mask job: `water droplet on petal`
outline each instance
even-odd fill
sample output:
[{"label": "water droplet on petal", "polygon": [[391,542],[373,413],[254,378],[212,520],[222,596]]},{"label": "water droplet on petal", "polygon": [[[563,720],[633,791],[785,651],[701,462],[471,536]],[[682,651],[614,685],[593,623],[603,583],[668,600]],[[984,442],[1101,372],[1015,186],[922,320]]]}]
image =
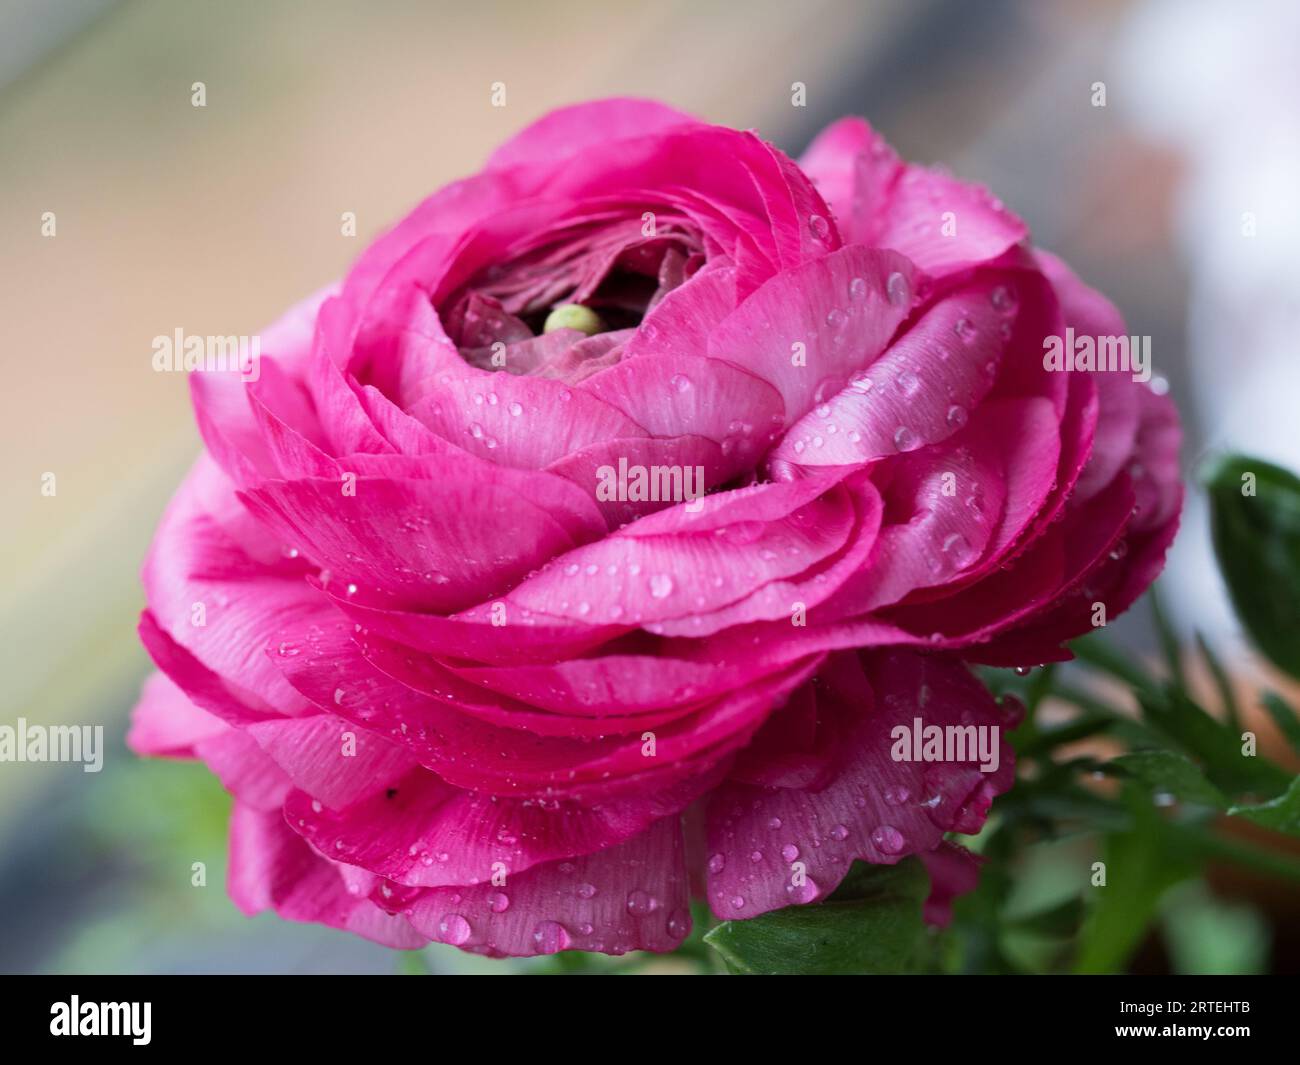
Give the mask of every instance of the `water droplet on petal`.
[{"label": "water droplet on petal", "polygon": [[901,272],[893,272],[888,277],[886,286],[887,296],[890,304],[896,307],[904,305],[910,299],[910,287],[907,280]]},{"label": "water droplet on petal", "polygon": [[470,938],[472,930],[468,921],[460,914],[451,913],[443,916],[439,925],[439,937],[440,941],[454,945],[462,945]]},{"label": "water droplet on petal", "polygon": [[656,599],[664,599],[674,591],[674,580],[668,574],[657,574],[650,577],[649,586],[651,596]]},{"label": "water droplet on petal", "polygon": [[654,897],[643,890],[633,890],[627,897],[626,906],[627,912],[634,916],[646,916],[659,909],[659,901]]},{"label": "water droplet on petal", "polygon": [[990,297],[990,303],[1000,314],[1009,315],[1015,313],[1018,304],[1018,300],[1014,289],[1006,285],[999,285],[992,290]]},{"label": "water droplet on petal", "polygon": [[798,904],[807,904],[816,900],[820,890],[818,885],[810,878],[805,877],[800,885],[788,884],[786,890],[793,901]]},{"label": "water droplet on petal", "polygon": [[892,826],[882,825],[873,830],[871,837],[873,843],[883,854],[894,855],[901,853],[907,844],[900,831]]},{"label": "water droplet on petal", "polygon": [[943,542],[942,547],[944,554],[948,556],[958,568],[963,568],[972,561],[973,551],[967,539],[962,534],[954,532],[948,535]]},{"label": "water droplet on petal", "polygon": [[565,927],[554,921],[541,921],[534,929],[533,938],[539,952],[543,954],[551,954],[566,949],[570,943],[570,937]]},{"label": "water droplet on petal", "polygon": [[919,442],[912,430],[905,426],[899,426],[895,432],[893,439],[894,444],[898,451],[903,452],[911,451],[915,449],[919,446]]}]

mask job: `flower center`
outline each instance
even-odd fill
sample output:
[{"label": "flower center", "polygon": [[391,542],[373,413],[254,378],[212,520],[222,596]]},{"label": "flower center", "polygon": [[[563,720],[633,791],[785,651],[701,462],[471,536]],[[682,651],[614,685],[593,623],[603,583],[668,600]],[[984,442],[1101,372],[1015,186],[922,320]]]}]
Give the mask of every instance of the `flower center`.
[{"label": "flower center", "polygon": [[569,223],[537,239],[520,243],[511,258],[480,271],[439,306],[444,327],[466,362],[484,369],[576,380],[617,362],[623,345],[643,319],[663,297],[690,278],[705,262],[702,239],[694,227],[674,216],[657,220],[648,212],[642,216],[579,224]]}]

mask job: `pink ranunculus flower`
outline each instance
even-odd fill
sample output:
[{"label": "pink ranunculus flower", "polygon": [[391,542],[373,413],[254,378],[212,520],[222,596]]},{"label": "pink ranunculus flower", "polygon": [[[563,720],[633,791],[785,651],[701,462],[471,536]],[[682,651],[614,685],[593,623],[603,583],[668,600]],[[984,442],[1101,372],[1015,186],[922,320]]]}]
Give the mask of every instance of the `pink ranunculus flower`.
[{"label": "pink ranunculus flower", "polygon": [[[441,941],[491,955],[673,949],[687,933],[693,886],[722,918],[744,918],[829,895],[855,859],[884,864],[919,853],[937,881],[928,914],[941,920],[953,893],[970,887],[973,860],[943,837],[976,831],[1013,774],[1011,749],[999,739],[996,759],[901,760],[893,754],[895,727],[1011,724],[965,664],[1031,665],[1067,657],[1061,642],[1088,630],[1097,602],[1114,618],[1154,579],[1178,520],[1177,419],[1171,403],[1125,373],[1051,372],[1043,363],[1046,336],[1123,334],[1116,310],[1053,258],[1030,248],[1026,226],[983,190],[901,160],[862,121],[848,118],[825,131],[797,164],[752,133],[708,125],[656,103],[614,99],[553,112],[500,148],[479,174],[441,189],[367,249],[341,285],[298,306],[263,336],[259,379],[200,372],[191,381],[205,451],[167,511],[146,562],[142,639],[161,672],[148,682],[129,737],[137,752],[203,759],[234,795],[229,889],[239,907],[348,929],[398,947]],[[632,485],[636,469],[701,473],[703,498],[652,498]]]}]

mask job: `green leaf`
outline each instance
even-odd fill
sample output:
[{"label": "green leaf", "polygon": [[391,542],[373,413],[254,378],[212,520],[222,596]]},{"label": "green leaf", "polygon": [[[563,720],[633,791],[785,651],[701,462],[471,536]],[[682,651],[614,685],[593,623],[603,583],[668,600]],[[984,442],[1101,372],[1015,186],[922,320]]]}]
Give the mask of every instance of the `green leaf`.
[{"label": "green leaf", "polygon": [[730,972],[738,974],[804,974],[895,973],[909,970],[923,938],[922,906],[929,889],[929,878],[920,860],[912,856],[894,866],[872,866],[857,862],[838,890],[824,903],[789,907],[747,920],[723,922],[707,934],[704,940],[720,954]]},{"label": "green leaf", "polygon": [[1214,898],[1202,883],[1192,883],[1172,891],[1162,911],[1164,938],[1175,972],[1182,975],[1217,974],[1246,975],[1267,973],[1270,938],[1268,925],[1261,915],[1251,907]]},{"label": "green leaf", "polygon": [[1034,756],[1048,752],[1059,746],[1076,742],[1110,730],[1114,724],[1114,719],[1108,716],[1085,713],[1065,724],[1036,732],[1021,740],[1019,731],[1011,738],[1018,754],[1025,756]]},{"label": "green leaf", "polygon": [[1206,639],[1197,631],[1196,640],[1201,653],[1214,680],[1222,705],[1225,723],[1234,733],[1240,734],[1242,728],[1239,708],[1234,690],[1226,671]]},{"label": "green leaf", "polygon": [[1205,767],[1205,775],[1226,793],[1253,792],[1260,794],[1274,794],[1286,788],[1291,779],[1290,774],[1264,757],[1243,755],[1241,739],[1180,691],[1167,689],[1158,696],[1140,696],[1140,702],[1146,722],[1175,741],[1187,753],[1195,757]]},{"label": "green leaf", "polygon": [[1223,793],[1206,779],[1201,770],[1186,757],[1167,750],[1147,750],[1117,756],[1112,761],[1153,792],[1170,794],[1185,802],[1223,809],[1227,804]]},{"label": "green leaf", "polygon": [[1143,791],[1129,786],[1124,799],[1132,814],[1132,828],[1106,837],[1103,855],[1107,878],[1106,885],[1092,887],[1093,897],[1080,937],[1080,947],[1074,969],[1081,973],[1111,973],[1120,971],[1141,941],[1167,889],[1196,873],[1200,862],[1179,834],[1168,833],[1159,814]]},{"label": "green leaf", "polygon": [[1172,684],[1180,690],[1187,688],[1182,662],[1182,654],[1178,640],[1163,609],[1157,589],[1153,587],[1148,595],[1155,627],[1170,676]]},{"label": "green leaf", "polygon": [[1084,904],[1080,897],[1072,896],[1048,908],[1032,914],[1008,920],[1008,927],[1013,930],[1038,935],[1063,938],[1073,936],[1077,931],[1084,915]]},{"label": "green leaf", "polygon": [[1300,753],[1300,716],[1281,696],[1273,692],[1266,692],[1262,698],[1262,704],[1293,749]]},{"label": "green leaf", "polygon": [[1300,679],[1300,479],[1288,471],[1258,459],[1239,455],[1228,455],[1219,460],[1203,475],[1210,501],[1212,531],[1216,555],[1236,611],[1256,645],[1277,667]]},{"label": "green leaf", "polygon": [[1283,795],[1264,803],[1255,805],[1234,806],[1228,811],[1230,815],[1242,817],[1267,828],[1290,835],[1300,836],[1300,777],[1296,777]]}]

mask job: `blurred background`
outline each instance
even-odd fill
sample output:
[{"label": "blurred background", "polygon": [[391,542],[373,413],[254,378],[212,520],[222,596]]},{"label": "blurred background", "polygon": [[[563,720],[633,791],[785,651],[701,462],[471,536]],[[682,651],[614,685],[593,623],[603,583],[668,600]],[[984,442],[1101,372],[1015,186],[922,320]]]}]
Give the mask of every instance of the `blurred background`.
[{"label": "blurred background", "polygon": [[[839,114],[865,113],[903,154],[991,186],[1036,235],[1118,303],[1134,334],[1151,334],[1156,372],[1166,378],[1188,425],[1186,469],[1228,446],[1300,468],[1300,269],[1300,6],[1286,0],[1116,0],[660,1],[655,4],[318,0],[0,0],[0,463],[6,504],[0,534],[0,723],[103,724],[107,751],[100,775],[73,765],[0,764],[0,972],[395,972],[402,958],[340,932],[239,915],[224,893],[226,796],[202,767],[136,760],[122,744],[129,711],[149,667],[133,631],[143,600],[136,572],[163,506],[199,447],[183,375],[152,372],[150,340],[157,334],[255,334],[289,304],[339,275],[370,238],[438,185],[476,169],[493,146],[551,107],[605,94],[650,95],[732,127],[754,127],[792,155]],[[1228,880],[1182,893],[1135,964],[1158,969],[1263,971],[1292,964],[1297,904]],[[1211,636],[1245,690],[1266,670],[1243,643],[1209,554],[1203,505],[1194,494],[1162,590],[1174,625]],[[432,968],[502,972],[529,964],[476,962],[448,948],[429,949]],[[1144,607],[1112,629],[1137,650],[1151,645]],[[506,82],[508,106],[489,106],[489,86]],[[340,235],[342,212],[356,212],[358,236]],[[205,862],[208,887],[191,887],[191,864]],[[1069,859],[1057,856],[1040,873],[1059,880]],[[807,85],[807,107],[791,106],[791,83]],[[206,83],[206,107],[190,104],[195,81]],[[42,475],[53,472],[58,494],[42,495]],[[55,215],[56,236],[41,233],[47,211]]]}]

